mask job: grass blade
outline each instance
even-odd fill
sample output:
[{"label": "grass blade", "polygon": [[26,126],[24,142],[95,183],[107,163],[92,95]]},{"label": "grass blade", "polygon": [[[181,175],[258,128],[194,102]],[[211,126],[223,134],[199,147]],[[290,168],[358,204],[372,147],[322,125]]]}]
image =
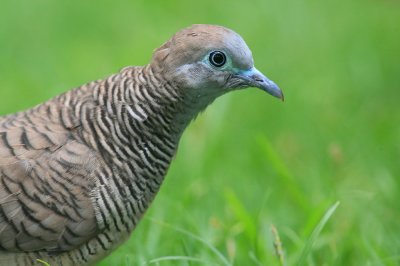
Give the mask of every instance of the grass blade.
[{"label": "grass blade", "polygon": [[248,212],[243,204],[238,198],[234,192],[234,191],[230,189],[226,189],[224,194],[226,201],[230,207],[233,212],[235,216],[245,228],[245,232],[250,242],[253,244],[255,243],[257,232],[256,226],[251,216]]},{"label": "grass blade", "polygon": [[202,263],[208,265],[219,265],[209,261],[197,258],[186,256],[164,256],[166,257],[162,257],[154,259],[149,262],[149,264],[156,264],[163,261],[180,261],[195,262]]},{"label": "grass blade", "polygon": [[258,139],[261,148],[267,159],[278,175],[284,183],[288,191],[288,195],[292,198],[293,202],[297,203],[302,209],[307,211],[309,207],[308,201],[301,190],[296,180],[287,167],[280,156],[275,150],[270,142],[267,137],[261,135]]},{"label": "grass blade", "polygon": [[41,263],[46,266],[50,266],[50,264],[45,261],[44,261],[40,259],[36,259],[37,262]]},{"label": "grass blade", "polygon": [[300,257],[296,265],[299,266],[304,265],[305,261],[307,257],[311,252],[311,250],[317,238],[330,218],[333,214],[340,203],[338,200],[334,205],[329,208],[324,215],[311,234],[310,238],[306,242]]},{"label": "grass blade", "polygon": [[164,222],[150,218],[150,220],[159,224],[165,227],[167,227],[175,231],[183,234],[201,243],[213,252],[220,260],[225,266],[232,266],[232,265],[224,255],[216,248],[201,238],[185,230],[174,226]]}]

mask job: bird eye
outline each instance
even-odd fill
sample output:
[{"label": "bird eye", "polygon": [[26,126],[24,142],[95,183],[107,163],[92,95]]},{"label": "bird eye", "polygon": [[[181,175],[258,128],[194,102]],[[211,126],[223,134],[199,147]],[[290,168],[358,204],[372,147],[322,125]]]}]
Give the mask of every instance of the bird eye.
[{"label": "bird eye", "polygon": [[216,67],[222,67],[226,62],[226,56],[223,52],[219,51],[212,51],[214,52],[210,53],[209,59],[210,63]]}]

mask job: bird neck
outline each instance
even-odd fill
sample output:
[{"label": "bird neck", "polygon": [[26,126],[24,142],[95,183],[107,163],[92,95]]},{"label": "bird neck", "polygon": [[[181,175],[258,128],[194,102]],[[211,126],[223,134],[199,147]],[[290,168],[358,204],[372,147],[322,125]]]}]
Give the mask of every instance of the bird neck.
[{"label": "bird neck", "polygon": [[[179,87],[173,82],[158,72],[154,72],[150,64],[143,67],[126,67],[119,73],[97,83],[93,92],[95,106],[90,108],[93,119],[94,127],[101,131],[102,141],[95,143],[99,151],[107,157],[117,161],[124,157],[123,162],[135,163],[139,164],[134,168],[143,168],[149,172],[148,178],[162,180],[175,153],[181,136],[187,126],[197,115],[201,111],[205,109],[208,104],[212,102],[212,96],[204,96],[194,95]],[[111,162],[117,164],[121,162]]]},{"label": "bird neck", "polygon": [[[150,64],[143,67],[129,67],[121,71],[122,76],[131,77],[130,86],[128,86],[130,100],[129,104],[133,112],[129,112],[132,116],[131,123],[138,125],[146,125],[147,130],[154,131],[163,132],[177,144],[182,134],[191,121],[213,101],[216,96],[211,94],[210,95],[196,94],[190,90],[180,87],[168,77],[158,71],[156,72]],[[126,82],[124,78],[120,81]]]}]

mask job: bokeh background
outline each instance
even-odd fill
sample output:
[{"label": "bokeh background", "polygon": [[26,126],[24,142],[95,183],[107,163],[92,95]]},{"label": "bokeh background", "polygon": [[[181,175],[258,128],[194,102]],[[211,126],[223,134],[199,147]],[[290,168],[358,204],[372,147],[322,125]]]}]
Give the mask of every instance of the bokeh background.
[{"label": "bokeh background", "polygon": [[[287,265],[400,265],[400,2],[396,0],[276,0],[220,1],[211,0],[191,1],[109,1],[105,0],[87,1],[16,0],[2,2],[0,9],[0,115],[26,109],[62,92],[92,80],[104,77],[128,65],[143,65],[149,61],[152,51],[170,37],[175,31],[194,23],[220,24],[233,29],[242,35],[252,50],[257,68],[277,83],[284,91],[287,100],[283,103],[256,89],[239,91],[220,98],[188,128],[184,135],[178,152],[163,186],[153,205],[128,242],[98,265],[282,265],[274,248],[277,236],[271,233],[271,224],[277,228]],[[340,204],[331,216],[327,212],[338,200]]]}]

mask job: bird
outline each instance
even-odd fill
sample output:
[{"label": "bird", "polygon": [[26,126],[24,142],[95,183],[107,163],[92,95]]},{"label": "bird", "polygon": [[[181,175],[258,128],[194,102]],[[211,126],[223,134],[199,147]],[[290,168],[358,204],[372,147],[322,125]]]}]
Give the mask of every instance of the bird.
[{"label": "bird", "polygon": [[41,265],[42,261],[54,265],[92,265],[108,255],[128,238],[157,194],[177,150],[179,141],[185,129],[192,120],[218,97],[229,92],[250,87],[260,88],[273,96],[283,100],[283,93],[276,84],[255,68],[251,51],[241,36],[233,30],[218,25],[196,24],[179,31],[160,47],[154,51],[149,63],[143,66],[128,66],[104,79],[93,81],[59,95],[30,109],[0,117],[0,265]]}]

